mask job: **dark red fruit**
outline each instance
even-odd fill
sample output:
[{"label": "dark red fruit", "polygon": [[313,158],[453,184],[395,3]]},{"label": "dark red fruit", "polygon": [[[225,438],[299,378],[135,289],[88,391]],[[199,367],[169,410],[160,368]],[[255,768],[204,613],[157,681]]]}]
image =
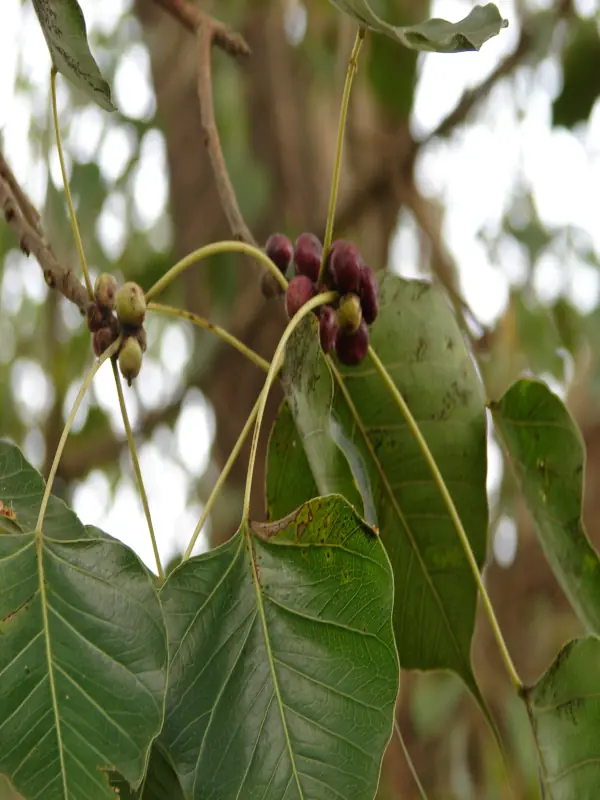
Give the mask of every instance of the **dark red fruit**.
[{"label": "dark red fruit", "polygon": [[361,273],[361,282],[360,293],[363,318],[368,325],[372,324],[375,320],[378,314],[379,308],[379,284],[371,268],[367,266],[363,266]]},{"label": "dark red fruit", "polygon": [[362,257],[358,248],[354,243],[343,240],[338,240],[335,244],[329,260],[329,271],[335,287],[341,294],[353,293],[358,294],[360,290],[361,278],[361,272],[363,264]]},{"label": "dark red fruit", "polygon": [[336,314],[334,310],[331,306],[323,306],[320,312],[319,325],[320,342],[323,352],[327,354],[333,347],[338,329]]},{"label": "dark red fruit", "polygon": [[277,233],[270,236],[265,246],[266,255],[273,261],[282,273],[285,273],[293,257],[293,247],[291,241],[283,234]]},{"label": "dark red fruit", "polygon": [[313,282],[306,275],[296,275],[289,283],[286,294],[286,310],[290,320],[315,294],[315,288]]},{"label": "dark red fruit", "polygon": [[294,251],[294,258],[298,274],[306,276],[313,282],[317,281],[319,274],[323,249],[320,240],[314,235],[310,233],[302,233],[296,241]]},{"label": "dark red fruit", "polygon": [[117,337],[109,327],[102,327],[94,332],[92,339],[92,343],[94,352],[97,357],[101,356],[116,339]]},{"label": "dark red fruit", "polygon": [[363,318],[357,331],[352,334],[339,328],[336,338],[335,345],[337,356],[340,362],[347,366],[356,366],[363,360],[367,352],[369,344],[369,333],[367,325]]},{"label": "dark red fruit", "polygon": [[88,328],[89,328],[90,332],[95,332],[102,328],[105,324],[105,319],[102,311],[95,302],[91,302],[88,306],[86,312]]}]

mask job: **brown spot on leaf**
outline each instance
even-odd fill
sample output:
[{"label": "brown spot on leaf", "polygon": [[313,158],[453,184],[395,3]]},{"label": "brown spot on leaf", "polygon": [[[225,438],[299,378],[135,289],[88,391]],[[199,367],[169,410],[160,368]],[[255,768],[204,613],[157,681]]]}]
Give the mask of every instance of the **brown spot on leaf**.
[{"label": "brown spot on leaf", "polygon": [[0,516],[4,516],[4,517],[12,520],[16,520],[16,513],[2,501],[0,499]]}]

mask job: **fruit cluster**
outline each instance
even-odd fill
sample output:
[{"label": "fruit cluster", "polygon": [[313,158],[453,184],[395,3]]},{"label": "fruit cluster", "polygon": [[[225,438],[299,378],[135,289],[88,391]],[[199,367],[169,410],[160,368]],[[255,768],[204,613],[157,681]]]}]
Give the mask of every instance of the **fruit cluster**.
[{"label": "fruit cluster", "polygon": [[327,254],[323,281],[319,284],[319,276],[323,252],[322,242],[312,233],[303,233],[298,238],[294,246],[288,238],[281,234],[273,234],[266,243],[265,252],[284,275],[293,259],[296,273],[289,283],[285,300],[288,317],[292,318],[304,304],[319,292],[335,290],[341,295],[336,308],[328,304],[318,309],[321,347],[326,354],[334,347],[340,363],[350,366],[358,365],[366,355],[369,344],[369,326],[375,321],[379,308],[379,287],[373,272],[365,263],[356,245],[349,241],[340,239],[333,242]]},{"label": "fruit cluster", "polygon": [[123,340],[118,353],[118,362],[121,373],[130,386],[141,370],[143,354],[146,349],[146,333],[143,327],[146,311],[145,295],[141,287],[133,282],[127,282],[118,289],[116,279],[108,273],[102,273],[95,282],[94,299],[87,308],[88,329],[93,333],[92,342],[94,352],[99,358],[122,333]]}]

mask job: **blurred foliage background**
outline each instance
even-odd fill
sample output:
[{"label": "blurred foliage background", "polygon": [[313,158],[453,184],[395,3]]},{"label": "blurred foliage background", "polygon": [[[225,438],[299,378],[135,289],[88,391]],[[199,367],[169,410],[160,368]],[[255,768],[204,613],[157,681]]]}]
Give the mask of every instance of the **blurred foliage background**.
[{"label": "blurred foliage background", "polygon": [[[356,240],[369,263],[408,276],[425,275],[444,286],[476,354],[489,399],[496,399],[516,377],[529,372],[543,377],[567,402],[583,431],[588,452],[585,515],[591,538],[600,544],[600,402],[600,238],[597,220],[600,203],[600,43],[598,0],[499,0],[510,27],[476,54],[418,56],[381,37],[368,36],[351,102],[336,233]],[[194,39],[151,0],[82,1],[94,54],[112,86],[119,113],[105,114],[60,79],[59,109],[70,178],[88,260],[95,273],[107,271],[149,287],[177,258],[205,243],[230,237],[200,134]],[[244,34],[254,54],[239,63],[216,50],[213,58],[216,113],[224,151],[244,215],[259,242],[278,229],[294,238],[304,230],[323,232],[343,79],[355,28],[326,0],[222,0],[201,6]],[[141,376],[127,395],[163,558],[173,565],[185,546],[204,502],[262,386],[263,374],[209,334],[161,317],[148,319],[149,346]],[[90,337],[76,310],[46,288],[38,265],[21,254],[8,226],[0,225],[0,433],[15,440],[45,474],[80,382],[91,361]],[[538,678],[565,639],[581,631],[537,544],[490,425],[489,483],[492,520],[485,578],[516,666],[525,682]],[[78,269],[50,124],[48,55],[29,2],[4,0],[0,14],[0,137],[7,160],[41,211],[50,241],[60,258]],[[499,752],[472,699],[452,674],[403,674],[398,719],[421,779],[431,799],[498,800],[509,796]],[[152,567],[151,553],[123,435],[109,369],[100,374],[78,418],[60,466],[57,490],[71,502],[85,523],[96,524],[133,546]],[[186,272],[161,300],[195,311],[230,329],[265,357],[270,357],[285,323],[281,299],[265,300],[239,258],[225,256]],[[512,695],[487,626],[481,622],[474,643],[476,673],[506,741],[510,775],[519,799],[539,796],[525,713]],[[201,550],[227,538],[237,527],[248,452],[244,451],[212,516]],[[370,0],[387,20],[409,25],[431,15],[457,18],[474,4],[463,0]],[[396,739],[385,757],[380,800],[418,796]],[[257,469],[253,516],[262,517],[264,470]],[[270,402],[271,419],[281,398],[276,391]]]}]

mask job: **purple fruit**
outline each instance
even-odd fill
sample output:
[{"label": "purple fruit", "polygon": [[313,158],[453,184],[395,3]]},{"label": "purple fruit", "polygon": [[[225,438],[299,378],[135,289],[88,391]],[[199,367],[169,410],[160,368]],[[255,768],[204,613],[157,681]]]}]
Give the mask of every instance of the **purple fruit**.
[{"label": "purple fruit", "polygon": [[291,241],[283,234],[277,233],[270,236],[266,243],[265,248],[266,255],[272,260],[284,275],[293,257],[293,247]]},{"label": "purple fruit", "polygon": [[308,277],[313,282],[317,281],[319,274],[323,249],[320,241],[314,234],[308,233],[302,233],[296,241],[294,251],[294,258],[296,265],[297,273]]},{"label": "purple fruit", "polygon": [[362,319],[361,302],[358,295],[351,293],[342,296],[339,302],[338,317],[339,326],[349,333],[353,333],[357,331],[360,325]]},{"label": "purple fruit", "polygon": [[321,310],[319,320],[319,326],[320,342],[324,353],[327,354],[333,347],[338,329],[336,314],[334,310],[331,306],[324,306]]},{"label": "purple fruit", "polygon": [[363,266],[361,273],[361,282],[360,293],[363,318],[368,325],[371,325],[375,320],[378,314],[379,308],[379,284],[371,268],[367,266]]},{"label": "purple fruit", "polygon": [[363,360],[368,350],[369,342],[369,333],[367,325],[363,318],[357,331],[352,334],[339,328],[336,338],[335,345],[337,356],[340,362],[347,366],[356,366]]},{"label": "purple fruit", "polygon": [[341,294],[353,293],[358,294],[360,290],[361,278],[361,273],[363,262],[360,252],[355,244],[351,242],[343,240],[338,240],[335,244],[329,260],[329,271],[335,287]]},{"label": "purple fruit", "polygon": [[288,316],[291,319],[305,304],[309,300],[315,295],[315,288],[313,282],[306,275],[296,275],[289,283],[286,293],[285,303]]}]

